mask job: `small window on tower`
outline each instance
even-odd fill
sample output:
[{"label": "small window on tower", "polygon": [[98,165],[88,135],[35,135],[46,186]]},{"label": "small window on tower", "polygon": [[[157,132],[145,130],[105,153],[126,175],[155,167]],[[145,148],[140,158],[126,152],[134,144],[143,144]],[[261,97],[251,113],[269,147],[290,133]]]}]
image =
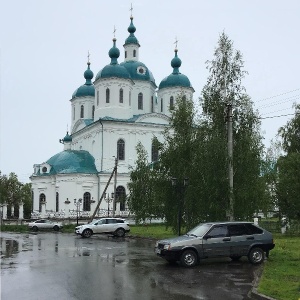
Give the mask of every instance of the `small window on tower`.
[{"label": "small window on tower", "polygon": [[136,57],[136,50],[133,50],[133,57]]},{"label": "small window on tower", "polygon": [[42,169],[42,172],[45,173],[47,172],[47,167],[44,166]]},{"label": "small window on tower", "polygon": [[143,95],[144,94],[140,93],[138,95],[138,108],[139,110],[143,110]]},{"label": "small window on tower", "polygon": [[125,58],[127,58],[127,51],[125,51]]},{"label": "small window on tower", "polygon": [[119,92],[119,103],[123,103],[123,89],[121,88]]},{"label": "small window on tower", "polygon": [[81,107],[80,118],[84,118],[84,107],[82,104]]},{"label": "small window on tower", "polygon": [[169,105],[170,110],[173,110],[174,108],[174,98],[172,95],[170,98],[170,107]]},{"label": "small window on tower", "polygon": [[106,90],[106,103],[109,103],[110,101],[110,91],[108,87]]}]

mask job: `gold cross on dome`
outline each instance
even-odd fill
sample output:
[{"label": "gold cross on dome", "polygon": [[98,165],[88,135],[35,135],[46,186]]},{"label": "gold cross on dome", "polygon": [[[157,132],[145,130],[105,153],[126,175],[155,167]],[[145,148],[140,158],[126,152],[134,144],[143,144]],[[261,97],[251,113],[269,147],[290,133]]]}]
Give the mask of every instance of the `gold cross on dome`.
[{"label": "gold cross on dome", "polygon": [[114,32],[113,30],[114,38],[115,38],[116,29],[114,25]]},{"label": "gold cross on dome", "polygon": [[88,62],[89,64],[90,62],[90,54],[88,50],[88,56],[87,54]]}]

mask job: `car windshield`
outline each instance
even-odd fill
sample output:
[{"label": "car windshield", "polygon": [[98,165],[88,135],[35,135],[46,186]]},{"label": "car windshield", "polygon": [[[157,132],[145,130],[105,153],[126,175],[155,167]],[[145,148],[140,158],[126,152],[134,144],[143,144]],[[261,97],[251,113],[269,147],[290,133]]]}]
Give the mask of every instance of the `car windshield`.
[{"label": "car windshield", "polygon": [[200,224],[194,228],[187,233],[187,235],[198,236],[196,237],[201,237],[209,230],[212,225],[210,224]]}]

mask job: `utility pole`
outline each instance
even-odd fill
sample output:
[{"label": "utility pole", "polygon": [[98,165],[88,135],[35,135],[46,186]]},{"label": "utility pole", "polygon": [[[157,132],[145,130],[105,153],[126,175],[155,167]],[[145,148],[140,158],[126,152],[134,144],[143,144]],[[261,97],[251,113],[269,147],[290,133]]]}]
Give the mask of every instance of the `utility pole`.
[{"label": "utility pole", "polygon": [[115,157],[115,165],[114,170],[115,168],[114,177],[114,191],[113,206],[112,216],[114,217],[115,215],[115,208],[117,195],[116,193],[117,177],[117,171],[118,159],[119,158]]},{"label": "utility pole", "polygon": [[115,173],[116,175],[117,167],[117,159],[115,162],[115,165],[113,170],[108,181],[102,194],[95,209],[93,214],[91,218],[91,222],[93,220],[96,214],[105,195],[107,189],[112,178]]},{"label": "utility pole", "polygon": [[232,130],[233,125],[232,114],[232,101],[231,99],[227,100],[227,94],[226,73],[226,68],[225,70],[226,64],[224,67],[224,103],[226,103],[227,107],[226,113],[227,129],[227,137],[228,159],[228,168],[229,190],[229,205],[227,215],[229,221],[233,221],[234,219],[234,205],[233,184],[233,128]]},{"label": "utility pole", "polygon": [[228,155],[229,163],[228,167],[229,187],[229,221],[233,221],[234,219],[234,205],[233,184],[233,144],[232,117],[232,104],[228,102],[227,107],[227,116],[228,136]]}]

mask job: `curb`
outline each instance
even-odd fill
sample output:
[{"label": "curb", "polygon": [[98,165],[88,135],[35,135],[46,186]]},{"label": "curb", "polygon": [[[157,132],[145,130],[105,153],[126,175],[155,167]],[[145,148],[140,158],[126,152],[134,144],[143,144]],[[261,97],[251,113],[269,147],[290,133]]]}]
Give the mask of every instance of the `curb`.
[{"label": "curb", "polygon": [[265,295],[258,292],[257,289],[259,283],[263,270],[263,265],[261,265],[258,269],[255,275],[255,278],[253,282],[253,286],[248,295],[251,299],[262,300],[276,300],[276,299]]}]

